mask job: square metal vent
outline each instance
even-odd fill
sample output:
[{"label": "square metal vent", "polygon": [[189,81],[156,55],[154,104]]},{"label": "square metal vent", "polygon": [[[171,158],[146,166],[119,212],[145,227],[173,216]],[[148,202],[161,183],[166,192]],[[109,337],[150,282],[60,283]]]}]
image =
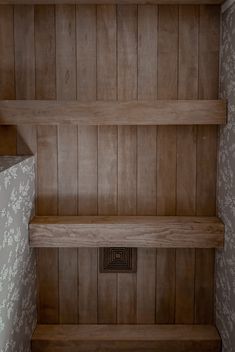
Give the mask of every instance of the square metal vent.
[{"label": "square metal vent", "polygon": [[131,273],[136,272],[137,268],[137,249],[135,248],[115,247],[112,247],[108,248],[100,248],[99,251],[99,262],[100,272],[103,273]]}]

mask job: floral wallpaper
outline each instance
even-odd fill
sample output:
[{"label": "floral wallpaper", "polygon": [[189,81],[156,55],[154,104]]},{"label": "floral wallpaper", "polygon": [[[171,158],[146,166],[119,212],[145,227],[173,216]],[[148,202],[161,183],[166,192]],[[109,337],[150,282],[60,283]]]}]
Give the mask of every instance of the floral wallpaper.
[{"label": "floral wallpaper", "polygon": [[34,253],[28,246],[28,223],[33,211],[34,197],[34,183],[35,179],[34,168],[34,157],[0,157],[0,352],[29,352],[31,335],[36,323],[36,267]]},{"label": "floral wallpaper", "polygon": [[226,126],[221,128],[220,133],[219,155],[218,174],[218,212],[225,224],[225,246],[223,250],[217,251],[216,260],[216,319],[223,343],[223,352],[235,352],[235,3],[222,14],[221,62],[221,79],[220,88],[221,98],[227,99],[228,103],[228,122]]}]

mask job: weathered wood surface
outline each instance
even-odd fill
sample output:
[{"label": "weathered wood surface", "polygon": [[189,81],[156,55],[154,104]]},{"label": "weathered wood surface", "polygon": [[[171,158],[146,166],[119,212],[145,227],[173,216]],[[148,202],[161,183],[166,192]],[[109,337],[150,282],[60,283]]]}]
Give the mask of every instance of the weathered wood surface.
[{"label": "weathered wood surface", "polygon": [[30,233],[30,245],[34,247],[102,247],[117,246],[138,247],[189,248],[214,248],[223,246],[224,227],[221,221],[214,217],[166,217],[144,216],[83,216],[77,217],[63,216],[55,217],[35,217],[29,225]]},{"label": "weathered wood surface", "polygon": [[146,101],[120,101],[116,102],[98,101],[85,102],[69,101],[42,101],[44,100],[18,101],[0,101],[0,124],[12,125],[31,124],[41,125],[70,124],[93,125],[169,125],[224,124],[226,121],[226,105],[224,101],[220,100],[168,100]]},{"label": "weathered wood surface", "polygon": [[183,352],[187,351],[194,352],[219,352],[221,344],[219,335],[215,327],[211,325],[151,325],[146,325],[38,325],[34,333],[32,340],[32,351],[35,352],[60,352],[74,352],[78,350],[82,352],[105,351],[136,351],[140,352],[144,351],[167,352]]}]

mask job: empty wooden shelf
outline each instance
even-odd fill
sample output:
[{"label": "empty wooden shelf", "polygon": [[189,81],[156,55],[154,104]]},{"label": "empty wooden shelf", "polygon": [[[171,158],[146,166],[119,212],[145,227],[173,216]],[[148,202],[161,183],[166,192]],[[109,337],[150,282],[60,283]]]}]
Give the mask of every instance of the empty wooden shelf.
[{"label": "empty wooden shelf", "polygon": [[32,352],[52,352],[56,351],[65,352],[77,352],[78,350],[82,352],[103,351],[109,352],[110,351],[132,351],[179,352],[183,352],[187,351],[194,352],[219,352],[221,344],[219,335],[215,327],[210,325],[38,325],[34,333],[32,340]]},{"label": "empty wooden shelf", "polygon": [[178,217],[136,216],[41,216],[33,219],[29,226],[30,232],[30,245],[33,247],[156,247],[171,248],[175,247],[182,248],[215,248],[223,246],[224,231],[224,227],[221,221],[215,217]]},{"label": "empty wooden shelf", "polygon": [[[72,0],[74,1],[68,0],[54,0],[52,4],[83,4],[81,5],[88,4],[114,4],[143,4],[141,5],[148,4],[173,4],[208,4],[213,5],[220,4],[224,1],[220,0]],[[0,0],[0,4],[27,4],[31,5],[34,4],[38,4],[42,5],[43,4],[47,5],[46,4],[50,5],[52,2],[51,0]]]},{"label": "empty wooden shelf", "polygon": [[97,125],[194,125],[198,124],[203,125],[211,125],[224,124],[226,121],[226,105],[225,101],[219,100],[167,100],[145,101],[110,102],[106,101],[81,102],[75,101],[41,101],[33,100],[25,101],[21,100],[15,101],[2,101],[0,103],[0,124],[10,125],[33,124],[39,125],[43,124],[47,125],[64,124]]}]

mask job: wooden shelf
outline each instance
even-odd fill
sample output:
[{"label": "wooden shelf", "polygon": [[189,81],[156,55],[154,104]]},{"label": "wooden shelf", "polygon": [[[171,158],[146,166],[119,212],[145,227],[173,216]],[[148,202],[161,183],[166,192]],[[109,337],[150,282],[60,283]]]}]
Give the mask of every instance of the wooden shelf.
[{"label": "wooden shelf", "polygon": [[152,247],[175,248],[215,248],[223,246],[224,232],[224,226],[218,218],[214,217],[168,217],[146,216],[105,216],[44,216],[40,217],[35,217],[29,225],[30,235],[30,246],[35,247],[135,247]]},{"label": "wooden shelf", "polygon": [[219,100],[168,100],[146,101],[113,102],[95,101],[87,102],[67,101],[17,100],[6,101],[2,100],[0,103],[0,125],[10,125],[33,124],[39,125],[44,124],[48,125],[65,124],[98,125],[194,125],[199,124],[214,125],[226,123],[226,105],[225,101]]},{"label": "wooden shelf", "polygon": [[100,5],[107,4],[161,4],[209,4],[213,5],[218,4],[220,4],[224,1],[218,0],[52,0],[0,0],[0,4],[31,4],[29,5],[37,4],[77,4],[102,4]]},{"label": "wooden shelf", "polygon": [[192,352],[220,352],[221,341],[216,328],[211,325],[38,325],[32,337],[32,352],[52,352],[56,351],[67,352],[67,351],[74,352],[79,350],[81,352],[103,351],[110,352],[130,351],[181,352],[189,351]]}]

